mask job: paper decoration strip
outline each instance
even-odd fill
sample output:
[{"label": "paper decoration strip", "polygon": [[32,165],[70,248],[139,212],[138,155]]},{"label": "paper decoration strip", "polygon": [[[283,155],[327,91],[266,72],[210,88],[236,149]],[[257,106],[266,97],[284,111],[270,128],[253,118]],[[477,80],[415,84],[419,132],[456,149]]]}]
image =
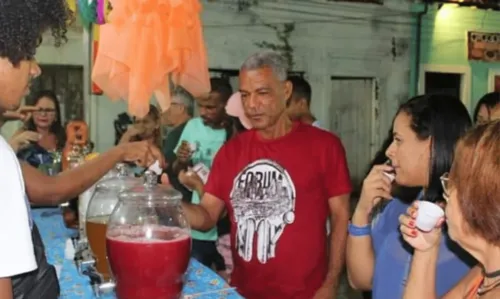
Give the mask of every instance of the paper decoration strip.
[{"label": "paper decoration strip", "polygon": [[[95,63],[99,50],[99,46],[100,30],[99,25],[94,24],[93,27],[92,34],[93,38],[92,43],[92,68],[94,67]],[[103,93],[102,89],[91,79],[92,81],[92,89],[91,87],[92,94],[97,95],[102,95]]]},{"label": "paper decoration strip", "polygon": [[100,24],[104,24],[105,22],[105,17],[106,11],[105,0],[97,0],[97,23]]},{"label": "paper decoration strip", "polygon": [[68,8],[74,13],[78,12],[77,11],[77,5],[76,1],[78,0],[66,0],[67,2]]}]

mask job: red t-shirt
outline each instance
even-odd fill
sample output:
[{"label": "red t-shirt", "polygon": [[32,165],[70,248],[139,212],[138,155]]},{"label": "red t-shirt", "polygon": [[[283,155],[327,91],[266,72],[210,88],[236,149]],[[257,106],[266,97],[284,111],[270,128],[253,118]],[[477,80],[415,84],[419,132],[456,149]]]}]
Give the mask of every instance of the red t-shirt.
[{"label": "red t-shirt", "polygon": [[329,132],[304,124],[294,123],[292,131],[279,139],[271,140],[262,140],[255,130],[246,131],[227,142],[219,151],[214,160],[205,190],[225,202],[231,221],[231,240],[234,263],[234,269],[231,282],[242,296],[248,299],[310,299],[324,281],[328,269],[327,248],[327,240],[325,224],[329,214],[328,199],[335,196],[350,193],[351,185],[344,149],[339,138]]}]

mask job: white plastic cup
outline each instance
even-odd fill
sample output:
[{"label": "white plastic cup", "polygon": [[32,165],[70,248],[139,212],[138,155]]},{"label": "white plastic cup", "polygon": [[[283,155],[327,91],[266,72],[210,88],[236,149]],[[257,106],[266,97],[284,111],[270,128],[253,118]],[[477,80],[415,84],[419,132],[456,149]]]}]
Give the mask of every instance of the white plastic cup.
[{"label": "white plastic cup", "polygon": [[161,175],[162,173],[162,167],[161,169],[158,159],[154,164],[150,165],[148,169],[151,171],[152,171],[157,175]]},{"label": "white plastic cup", "polygon": [[189,146],[190,150],[192,153],[196,152],[197,148],[197,144],[195,143],[189,143]]},{"label": "white plastic cup", "polygon": [[395,179],[395,175],[392,173],[387,172],[383,172],[383,173],[391,182],[392,183]]},{"label": "white plastic cup", "polygon": [[416,227],[421,230],[425,232],[430,232],[437,224],[440,218],[444,217],[444,210],[438,205],[434,203],[426,201],[420,201],[418,204],[418,213],[416,221]]}]

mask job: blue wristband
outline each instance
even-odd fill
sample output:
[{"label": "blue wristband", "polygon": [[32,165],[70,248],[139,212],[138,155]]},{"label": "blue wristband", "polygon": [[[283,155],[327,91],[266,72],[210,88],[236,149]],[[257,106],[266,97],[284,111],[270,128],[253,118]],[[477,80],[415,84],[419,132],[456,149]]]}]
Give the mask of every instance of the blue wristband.
[{"label": "blue wristband", "polygon": [[366,236],[371,235],[371,225],[369,224],[365,226],[362,226],[362,227],[354,225],[350,222],[349,221],[348,227],[348,231],[351,236]]}]

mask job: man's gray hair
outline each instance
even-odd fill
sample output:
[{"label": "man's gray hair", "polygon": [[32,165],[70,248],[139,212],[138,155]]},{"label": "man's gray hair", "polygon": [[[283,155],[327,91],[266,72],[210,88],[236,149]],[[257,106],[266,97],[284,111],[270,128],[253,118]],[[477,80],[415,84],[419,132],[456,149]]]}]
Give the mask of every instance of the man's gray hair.
[{"label": "man's gray hair", "polygon": [[178,86],[175,86],[172,92],[172,98],[173,102],[180,104],[182,104],[186,107],[187,111],[190,116],[193,116],[194,112],[194,105],[195,99],[191,93],[190,93],[185,89],[181,86],[177,85]]},{"label": "man's gray hair", "polygon": [[248,57],[242,65],[240,70],[253,70],[267,67],[272,69],[273,73],[277,76],[280,81],[285,81],[287,78],[288,69],[289,67],[286,59],[280,54],[274,51],[260,51],[255,53]]}]

